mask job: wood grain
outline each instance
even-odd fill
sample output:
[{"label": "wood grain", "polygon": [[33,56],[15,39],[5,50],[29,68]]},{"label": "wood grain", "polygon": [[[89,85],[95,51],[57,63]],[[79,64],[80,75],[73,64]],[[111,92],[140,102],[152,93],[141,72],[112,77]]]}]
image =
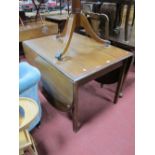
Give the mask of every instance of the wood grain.
[{"label": "wood grain", "polygon": [[[19,29],[19,42],[22,42],[23,41],[32,39],[41,37],[50,35],[55,34],[59,33],[58,32],[58,25],[55,23],[50,22],[46,21],[45,20],[44,25],[39,21],[37,22],[33,22],[26,24],[28,25],[20,26]],[[45,31],[44,32],[43,27],[46,27],[47,29],[47,31]]]},{"label": "wood grain", "polygon": [[[77,81],[77,79],[83,79],[81,78],[89,75],[98,70],[100,70],[113,64],[119,61],[132,55],[132,54],[126,51],[119,48],[113,46],[107,47],[104,46],[104,44],[99,43],[90,38],[74,33],[69,48],[62,61],[58,61],[55,57],[56,52],[62,49],[64,44],[62,39],[56,39],[56,36],[49,36],[32,40],[23,42],[23,45],[28,47],[34,51],[36,53],[42,57],[50,64],[56,68],[64,74],[70,79],[73,81]],[[27,52],[26,50],[25,48],[25,52]]]},{"label": "wood grain", "polygon": [[67,109],[70,109],[72,105],[73,101],[73,81],[65,76],[63,73],[58,70],[53,66],[49,63],[43,58],[39,56],[28,47],[24,44],[24,49],[26,58],[27,58],[30,63],[38,68],[41,72],[42,76],[42,80],[44,88],[49,92],[53,99],[53,103],[56,107],[60,107],[61,105],[62,110],[67,107]]}]

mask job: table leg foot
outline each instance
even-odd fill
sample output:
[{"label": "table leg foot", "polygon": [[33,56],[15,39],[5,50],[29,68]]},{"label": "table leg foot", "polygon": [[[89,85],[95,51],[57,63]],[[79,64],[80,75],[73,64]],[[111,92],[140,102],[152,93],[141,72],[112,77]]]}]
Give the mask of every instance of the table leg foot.
[{"label": "table leg foot", "polygon": [[123,92],[120,92],[119,95],[120,98],[124,97],[123,96]]},{"label": "table leg foot", "polygon": [[74,132],[78,132],[79,128],[80,130],[81,124],[78,120],[77,122],[74,122],[73,125],[73,130]]}]

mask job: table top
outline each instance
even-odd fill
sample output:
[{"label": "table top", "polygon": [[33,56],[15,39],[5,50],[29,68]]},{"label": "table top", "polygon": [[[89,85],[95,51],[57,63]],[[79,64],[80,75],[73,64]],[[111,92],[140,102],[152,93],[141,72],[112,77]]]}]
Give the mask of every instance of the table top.
[{"label": "table top", "polygon": [[29,127],[30,123],[35,119],[39,111],[37,104],[34,100],[28,98],[22,97],[20,97],[19,101],[19,105],[21,109],[22,107],[23,115],[24,115],[23,118],[20,114],[19,117],[19,126],[20,124],[19,130],[25,129]]},{"label": "table top", "polygon": [[86,77],[93,74],[94,73],[102,70],[109,66],[119,62],[132,56],[132,53],[113,46],[106,47],[102,44],[97,42],[90,38],[76,33],[74,33],[71,42],[70,46],[62,61],[58,61],[55,57],[55,54],[62,49],[64,44],[62,40],[56,38],[56,36],[49,36],[31,40],[27,41],[24,42],[25,47],[26,46],[43,58],[50,64],[52,65],[69,78],[75,82],[85,78]]},{"label": "table top", "polygon": [[20,26],[19,29],[19,41],[21,42],[23,41],[32,39],[41,37],[50,35],[55,34],[59,33],[58,32],[58,26],[57,24],[52,22],[44,21],[42,25],[41,21],[36,21],[38,22],[32,22],[28,23],[24,26]]},{"label": "table top", "polygon": [[[25,26],[20,25],[19,28],[19,32],[27,31],[32,30],[34,29],[43,27],[43,25],[41,21],[36,21],[38,22],[30,22],[26,24],[25,25]],[[44,25],[49,26],[53,26],[57,27],[57,24],[55,23],[50,22],[46,21],[43,21]]]},{"label": "table top", "polygon": [[62,15],[58,14],[56,15],[52,15],[44,17],[48,20],[57,21],[59,22],[62,21],[66,21],[68,17],[68,14],[60,14]]},{"label": "table top", "polygon": [[[51,15],[60,14],[60,11],[59,10],[55,10],[57,11],[45,12],[39,14],[44,17],[45,16]],[[36,12],[27,12],[25,13],[27,17],[32,18],[36,16]],[[62,10],[63,15],[64,14],[68,12],[66,10]]]}]

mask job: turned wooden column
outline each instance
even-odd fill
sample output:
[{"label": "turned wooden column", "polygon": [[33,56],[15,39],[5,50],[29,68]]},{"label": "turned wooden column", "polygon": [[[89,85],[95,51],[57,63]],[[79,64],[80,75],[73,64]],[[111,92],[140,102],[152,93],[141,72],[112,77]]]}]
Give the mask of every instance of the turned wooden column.
[{"label": "turned wooden column", "polygon": [[81,12],[81,1],[79,0],[72,0],[72,12],[73,14],[77,14]]},{"label": "turned wooden column", "polygon": [[60,61],[62,60],[62,56],[67,52],[68,48],[70,45],[73,33],[74,32],[76,28],[83,27],[86,31],[92,38],[98,42],[103,43],[101,44],[105,43],[105,41],[96,35],[96,34],[93,30],[89,22],[86,17],[82,12],[81,14],[81,1],[79,0],[72,0],[72,11],[71,15],[68,19],[66,23],[66,25],[62,34],[60,35],[63,39],[63,41],[64,45],[62,49],[56,53],[55,57]]},{"label": "turned wooden column", "polygon": [[43,2],[44,4],[44,0],[38,0],[39,4],[38,6],[35,1],[36,0],[32,0],[32,2],[37,12],[36,13],[35,19],[37,22],[37,18],[40,17],[42,23],[43,23],[42,20],[42,18],[39,11],[40,11],[41,5]]}]

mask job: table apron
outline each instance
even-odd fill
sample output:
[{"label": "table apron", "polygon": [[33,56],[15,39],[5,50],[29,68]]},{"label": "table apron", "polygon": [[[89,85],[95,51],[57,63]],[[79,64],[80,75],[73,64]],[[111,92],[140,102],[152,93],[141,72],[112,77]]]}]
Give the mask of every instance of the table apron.
[{"label": "table apron", "polygon": [[105,75],[106,74],[122,66],[123,65],[123,61],[126,61],[124,60],[123,60],[119,62],[109,66],[108,67],[94,73],[80,80],[75,82],[78,87],[83,85],[90,81]]}]

